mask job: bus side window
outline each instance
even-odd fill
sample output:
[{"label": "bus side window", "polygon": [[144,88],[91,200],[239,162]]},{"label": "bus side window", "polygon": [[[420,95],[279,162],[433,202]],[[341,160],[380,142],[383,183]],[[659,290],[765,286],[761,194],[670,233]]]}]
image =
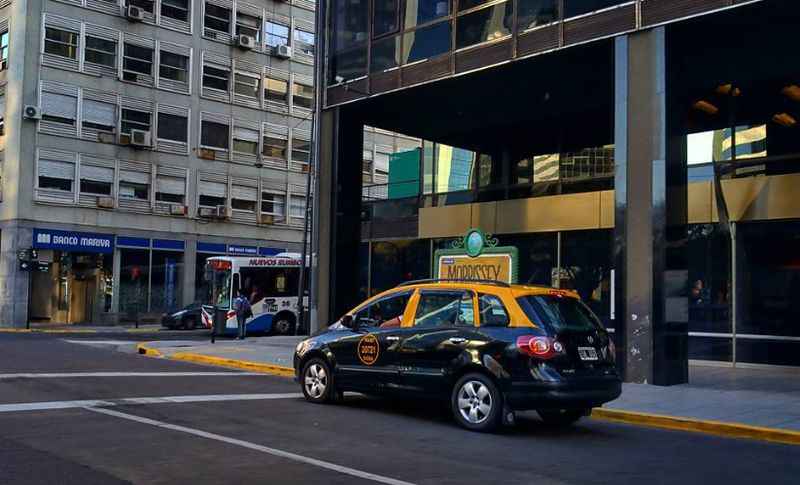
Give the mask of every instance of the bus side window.
[{"label": "bus side window", "polygon": [[241,288],[240,283],[240,275],[237,273],[233,275],[233,293],[231,297],[231,300],[235,299],[239,294],[240,288]]}]

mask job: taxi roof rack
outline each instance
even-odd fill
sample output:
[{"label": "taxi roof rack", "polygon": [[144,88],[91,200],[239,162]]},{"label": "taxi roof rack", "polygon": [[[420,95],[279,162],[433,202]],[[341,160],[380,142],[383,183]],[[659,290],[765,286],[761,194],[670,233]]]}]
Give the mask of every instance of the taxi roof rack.
[{"label": "taxi roof rack", "polygon": [[416,280],[404,282],[397,286],[402,287],[419,284],[436,283],[474,283],[497,286],[506,288],[510,288],[512,286],[505,282],[495,280],[475,279],[419,279],[421,280]]}]

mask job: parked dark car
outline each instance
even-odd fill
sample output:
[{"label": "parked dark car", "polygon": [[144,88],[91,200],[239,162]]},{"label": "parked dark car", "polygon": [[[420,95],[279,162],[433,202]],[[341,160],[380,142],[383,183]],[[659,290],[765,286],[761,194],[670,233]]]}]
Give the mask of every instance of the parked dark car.
[{"label": "parked dark car", "polygon": [[339,401],[344,391],[438,399],[449,403],[455,420],[464,428],[487,432],[502,423],[513,424],[515,410],[536,410],[546,424],[568,425],[591,413],[592,409],[617,398],[621,392],[621,381],[615,366],[615,349],[608,333],[594,314],[573,291],[490,282],[423,281],[406,284],[373,297],[349,312],[326,330],[299,343],[294,358],[296,377],[307,400],[318,403]]},{"label": "parked dark car", "polygon": [[162,326],[168,329],[183,329],[192,330],[202,326],[201,315],[201,310],[202,306],[198,303],[193,303],[180,310],[170,313],[165,313],[162,318]]}]

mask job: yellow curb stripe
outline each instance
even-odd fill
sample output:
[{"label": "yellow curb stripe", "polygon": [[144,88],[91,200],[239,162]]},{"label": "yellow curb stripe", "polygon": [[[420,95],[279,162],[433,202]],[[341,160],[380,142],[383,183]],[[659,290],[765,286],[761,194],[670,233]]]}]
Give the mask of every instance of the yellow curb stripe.
[{"label": "yellow curb stripe", "polygon": [[137,351],[139,354],[154,357],[162,357],[163,355],[159,350],[150,347],[145,344],[139,343],[141,344],[137,344]]},{"label": "yellow curb stripe", "polygon": [[294,368],[271,364],[267,364],[256,362],[210,356],[199,354],[184,352],[179,352],[168,356],[169,359],[195,363],[213,365],[273,375],[285,377],[294,377]]},{"label": "yellow curb stripe", "polygon": [[592,411],[592,418],[610,422],[640,425],[672,430],[701,433],[725,437],[756,440],[793,445],[800,445],[800,432],[787,430],[754,426],[736,423],[697,419],[604,408],[597,408]]}]

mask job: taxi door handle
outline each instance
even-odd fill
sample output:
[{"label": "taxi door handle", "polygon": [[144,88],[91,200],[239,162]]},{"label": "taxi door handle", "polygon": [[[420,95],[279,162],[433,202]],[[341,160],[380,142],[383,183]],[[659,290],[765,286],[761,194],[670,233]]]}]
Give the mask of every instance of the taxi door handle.
[{"label": "taxi door handle", "polygon": [[398,336],[387,336],[386,339],[387,342],[394,342],[399,341],[400,337]]},{"label": "taxi door handle", "polygon": [[453,338],[449,338],[448,341],[453,344],[462,344],[466,342],[467,340],[466,338],[458,337],[451,337]]}]

